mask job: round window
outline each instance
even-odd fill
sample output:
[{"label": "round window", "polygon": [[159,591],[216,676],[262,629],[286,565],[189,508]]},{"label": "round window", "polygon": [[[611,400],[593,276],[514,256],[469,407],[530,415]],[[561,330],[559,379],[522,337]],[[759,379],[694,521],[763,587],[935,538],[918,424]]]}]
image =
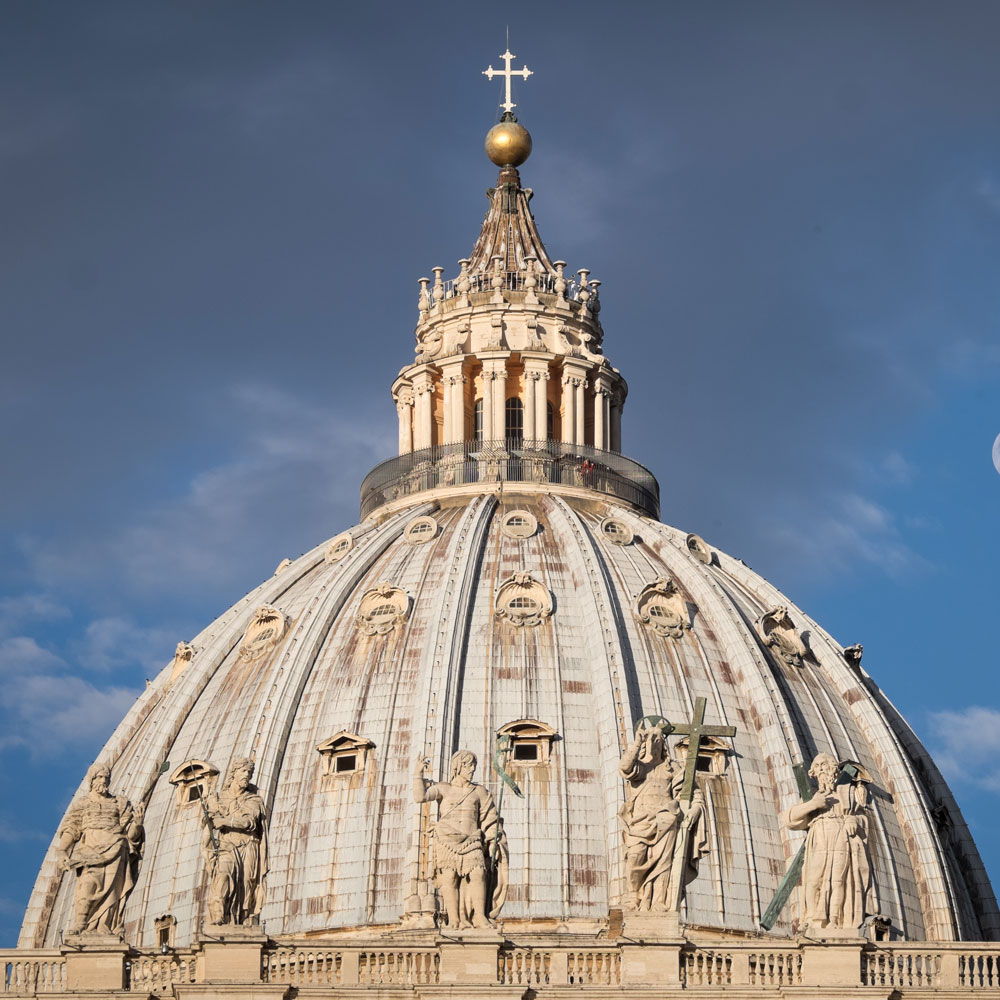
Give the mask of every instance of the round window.
[{"label": "round window", "polygon": [[328,563],[332,563],[337,561],[344,557],[354,546],[354,539],[349,533],[345,533],[334,538],[328,547],[325,558]]},{"label": "round window", "polygon": [[537,518],[526,510],[516,510],[508,513],[502,518],[501,525],[502,532],[509,537],[518,538],[527,538],[534,534],[538,526]]},{"label": "round window", "polygon": [[434,518],[427,516],[412,519],[407,525],[404,531],[404,537],[407,542],[413,545],[423,544],[432,540],[437,535],[438,525]]},{"label": "round window", "polygon": [[631,529],[621,520],[611,517],[606,517],[601,521],[600,526],[601,535],[607,542],[619,545],[628,545],[633,541],[634,535]]}]

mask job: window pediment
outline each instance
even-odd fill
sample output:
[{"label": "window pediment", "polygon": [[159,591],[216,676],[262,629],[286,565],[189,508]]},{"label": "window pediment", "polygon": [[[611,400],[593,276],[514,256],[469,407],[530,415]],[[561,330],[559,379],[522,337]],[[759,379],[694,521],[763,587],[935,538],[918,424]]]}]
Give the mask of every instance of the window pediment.
[{"label": "window pediment", "polygon": [[248,663],[270,653],[284,636],[287,630],[287,621],[283,613],[274,607],[265,605],[256,609],[239,648],[239,657]]},{"label": "window pediment", "polygon": [[674,581],[669,578],[660,578],[644,587],[635,600],[633,606],[633,614],[640,623],[658,635],[680,639],[691,626],[687,602]]},{"label": "window pediment", "polygon": [[324,775],[334,777],[351,775],[364,770],[370,752],[376,746],[372,741],[345,730],[344,729],[315,747],[321,757]]},{"label": "window pediment", "polygon": [[529,572],[512,574],[498,589],[495,601],[495,613],[498,618],[518,627],[538,625],[553,613],[553,602],[549,590],[541,583],[533,578]]},{"label": "window pediment", "polygon": [[197,759],[191,759],[176,767],[167,780],[178,788],[177,797],[178,805],[183,805],[198,801],[214,790],[218,777],[219,769],[207,762]]},{"label": "window pediment", "polygon": [[355,621],[366,635],[387,635],[407,621],[411,607],[411,600],[405,591],[389,582],[385,581],[363,594]]}]

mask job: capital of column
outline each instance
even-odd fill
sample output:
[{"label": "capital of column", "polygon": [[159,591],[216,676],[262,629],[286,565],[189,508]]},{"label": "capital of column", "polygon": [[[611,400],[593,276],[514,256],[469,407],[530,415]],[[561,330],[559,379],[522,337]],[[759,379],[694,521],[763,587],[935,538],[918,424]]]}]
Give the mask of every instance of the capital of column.
[{"label": "capital of column", "polygon": [[584,378],[578,375],[564,374],[562,377],[562,384],[575,387],[585,386],[586,382]]}]

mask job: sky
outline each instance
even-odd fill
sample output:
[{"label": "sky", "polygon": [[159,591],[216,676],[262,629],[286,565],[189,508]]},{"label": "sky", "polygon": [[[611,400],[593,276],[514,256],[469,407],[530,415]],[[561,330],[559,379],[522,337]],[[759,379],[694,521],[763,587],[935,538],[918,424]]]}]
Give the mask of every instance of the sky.
[{"label": "sky", "polygon": [[518,111],[535,144],[522,173],[548,251],[601,279],[605,352],[631,384],[623,421],[623,451],[652,469],[661,483],[663,519],[748,562],[845,644],[863,642],[865,666],[925,741],[948,776],[994,880],[1000,881],[1000,724],[996,643],[1000,484],[990,448],[1000,429],[1000,5],[993,2],[734,2],[430,4],[247,0],[8,1],[0,6],[0,413],[5,431],[0,514],[0,847],[7,859],[0,887],[0,945],[12,945],[43,852],[86,768],[136,696],[174,652],[279,564],[357,522],[360,479],[395,450],[396,417],[388,385],[412,354],[419,277],[441,264],[449,277],[472,248],[496,173],[481,149],[502,93],[480,73],[509,44],[535,75],[514,85]]}]

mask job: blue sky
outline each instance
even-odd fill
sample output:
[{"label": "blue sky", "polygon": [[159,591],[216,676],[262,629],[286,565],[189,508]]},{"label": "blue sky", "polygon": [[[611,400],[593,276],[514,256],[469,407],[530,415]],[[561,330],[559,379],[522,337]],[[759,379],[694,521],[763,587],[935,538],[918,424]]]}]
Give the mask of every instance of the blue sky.
[{"label": "blue sky", "polygon": [[0,895],[0,942],[11,944],[44,848],[88,763],[143,685],[187,639],[289,557],[355,523],[361,477],[396,445],[390,379],[411,358],[418,278],[440,263],[450,274],[472,247],[495,173],[481,149],[501,92],[479,74],[502,50],[508,21],[512,50],[536,72],[514,92],[536,147],[522,174],[549,251],[601,279],[606,352],[630,382],[622,447],[660,477],[664,519],[749,562],[845,643],[864,642],[866,665],[944,766],[994,878],[1000,877],[1000,707],[995,639],[1000,482],[989,453],[1000,426],[1000,60],[1000,6],[989,2],[686,2],[655,4],[439,4],[214,2],[45,4],[16,0],[0,6],[0,325],[4,346],[0,399],[5,434],[0,554],[1,845],[9,861]]}]

